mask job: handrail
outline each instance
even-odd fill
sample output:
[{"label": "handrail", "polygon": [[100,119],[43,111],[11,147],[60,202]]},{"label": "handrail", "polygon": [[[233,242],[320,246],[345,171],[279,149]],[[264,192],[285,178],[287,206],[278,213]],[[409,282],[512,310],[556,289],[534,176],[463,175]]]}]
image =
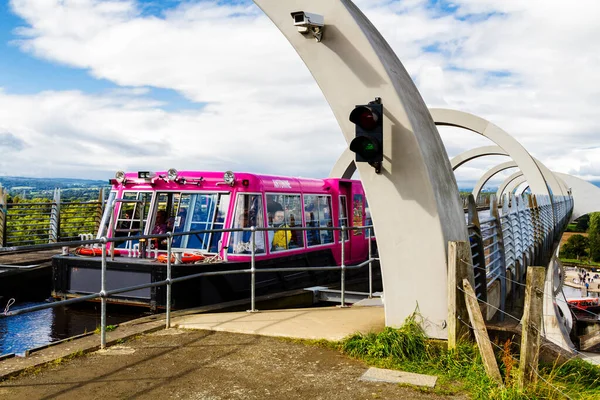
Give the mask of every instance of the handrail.
[{"label": "handrail", "polygon": [[[117,294],[142,289],[167,285],[166,320],[166,328],[170,328],[171,298],[172,284],[200,277],[236,274],[251,274],[251,307],[250,312],[256,312],[255,303],[255,273],[261,273],[341,270],[341,306],[345,307],[345,269],[359,269],[367,265],[369,266],[369,297],[372,297],[372,262],[380,260],[371,256],[371,241],[370,230],[374,227],[371,225],[354,227],[312,227],[256,228],[258,227],[193,231],[172,234],[134,236],[137,239],[145,238],[152,239],[167,238],[167,279],[161,281],[113,289],[106,291],[107,243],[131,240],[131,238],[109,238],[103,237],[99,239],[28,246],[17,246],[10,251],[26,250],[31,251],[36,249],[59,248],[72,245],[101,244],[102,248],[101,269],[101,288],[99,292],[78,297],[20,309],[0,314],[0,318],[5,318],[17,315],[101,298],[101,348],[106,348],[106,301],[108,297]],[[171,278],[171,271],[172,241],[174,236],[182,236],[208,232],[237,232],[248,231],[252,232],[252,241],[255,245],[255,232],[259,231],[282,230],[340,230],[343,238],[345,230],[366,230],[369,248],[368,259],[356,265],[345,266],[345,240],[341,244],[341,266],[273,268],[255,269],[256,245],[251,246],[251,269],[203,272],[175,278]],[[0,253],[7,248],[0,248]]]}]

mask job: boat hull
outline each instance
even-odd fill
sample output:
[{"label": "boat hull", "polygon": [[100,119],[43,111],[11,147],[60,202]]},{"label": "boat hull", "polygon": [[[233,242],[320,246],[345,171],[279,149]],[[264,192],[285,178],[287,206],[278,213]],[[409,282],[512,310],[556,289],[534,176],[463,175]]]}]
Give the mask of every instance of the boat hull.
[{"label": "boat hull", "polygon": [[[256,260],[255,296],[319,285],[340,284],[340,270],[330,271],[285,271],[291,268],[305,267],[310,268],[336,265],[331,251],[323,250],[314,252],[268,260]],[[172,309],[179,309],[243,299],[249,299],[251,295],[251,273],[229,273],[228,274],[199,277],[172,284]],[[62,299],[79,297],[100,291],[101,273],[101,257],[81,257],[69,255],[67,256],[54,256],[52,269],[53,297]],[[106,283],[106,290],[112,290],[136,285],[147,284],[166,280],[166,264],[151,260],[123,257],[107,260]],[[109,303],[146,307],[154,310],[166,307],[166,284],[113,295],[108,298]],[[249,270],[251,266],[249,262],[223,262],[219,263],[172,264],[171,275],[172,279],[205,272]],[[368,266],[359,269],[347,270],[346,279],[368,278]],[[378,262],[374,260],[373,264],[378,283],[376,287],[381,288]],[[260,272],[267,268],[279,268],[282,272]]]}]

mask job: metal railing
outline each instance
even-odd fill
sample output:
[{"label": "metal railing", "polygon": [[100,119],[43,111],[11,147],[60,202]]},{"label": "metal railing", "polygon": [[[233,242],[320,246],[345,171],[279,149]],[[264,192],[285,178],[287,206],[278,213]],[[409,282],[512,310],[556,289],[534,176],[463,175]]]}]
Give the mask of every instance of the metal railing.
[{"label": "metal railing", "polygon": [[61,242],[77,239],[80,232],[97,232],[99,227],[104,205],[102,189],[99,194],[99,201],[80,201],[62,202],[60,196],[60,190],[56,189],[53,200],[34,202],[20,201],[22,202],[0,204],[0,246],[5,247]]},{"label": "metal railing", "polygon": [[[490,214],[480,219],[479,206],[470,195],[468,203],[467,225],[471,249],[475,281],[475,292],[479,300],[487,301],[487,292],[494,283],[500,281],[500,309],[504,310],[504,302],[507,291],[507,271],[511,274],[511,282],[524,282],[526,267],[530,265],[548,265],[553,251],[561,234],[567,226],[573,207],[573,199],[569,196],[545,196],[525,195],[517,196],[510,194],[503,196],[501,203],[497,205],[495,196],[490,196]],[[512,290],[517,287],[512,283]]]},{"label": "metal railing", "polygon": [[[101,319],[100,334],[101,348],[106,348],[106,310],[107,298],[114,295],[135,290],[166,285],[166,329],[171,327],[171,308],[172,284],[196,278],[211,276],[237,274],[251,274],[251,283],[250,312],[257,312],[255,304],[256,298],[255,293],[256,273],[315,271],[341,271],[341,297],[340,306],[345,307],[345,271],[349,269],[359,269],[368,265],[369,273],[369,298],[373,295],[372,274],[372,262],[380,259],[371,255],[371,239],[370,234],[372,225],[355,227],[309,227],[255,228],[203,230],[157,235],[143,235],[134,237],[138,239],[167,239],[166,260],[166,280],[108,290],[106,288],[107,259],[108,255],[107,244],[128,241],[132,238],[109,238],[103,237],[99,239],[65,242],[58,244],[53,244],[19,246],[0,250],[0,254],[10,251],[30,251],[57,248],[63,247],[63,254],[65,251],[65,247],[100,244],[102,250],[101,263],[101,283],[99,292],[56,302],[24,308],[0,314],[0,319],[21,314],[97,299],[101,298]],[[279,231],[295,230],[299,231],[316,230],[341,231],[341,237],[345,236],[346,231],[353,230],[366,230],[366,240],[368,244],[368,259],[356,265],[345,265],[345,240],[341,246],[341,266],[275,268],[256,268],[256,232],[265,231]],[[174,237],[214,232],[242,232],[251,230],[251,265],[249,269],[204,272],[173,278],[171,276],[173,252],[172,247],[172,241]]]}]

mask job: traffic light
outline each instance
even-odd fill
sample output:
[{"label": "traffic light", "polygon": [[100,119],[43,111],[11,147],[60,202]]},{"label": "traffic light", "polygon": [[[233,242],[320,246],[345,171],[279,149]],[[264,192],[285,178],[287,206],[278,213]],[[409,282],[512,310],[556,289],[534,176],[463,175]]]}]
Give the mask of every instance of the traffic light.
[{"label": "traffic light", "polygon": [[355,137],[350,144],[350,150],[356,153],[355,162],[367,162],[376,169],[376,173],[380,173],[381,167],[381,163],[383,160],[383,106],[380,99],[376,98],[375,100],[366,105],[360,105],[356,106],[349,116],[349,120],[355,124]]}]

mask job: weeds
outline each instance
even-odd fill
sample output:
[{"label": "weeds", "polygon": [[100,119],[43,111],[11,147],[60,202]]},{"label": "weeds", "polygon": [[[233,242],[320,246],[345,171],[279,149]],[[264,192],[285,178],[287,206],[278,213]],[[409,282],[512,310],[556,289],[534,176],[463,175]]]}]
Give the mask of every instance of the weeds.
[{"label": "weeds", "polygon": [[539,374],[544,378],[524,390],[519,390],[515,377],[518,372],[518,355],[512,354],[512,340],[505,342],[502,351],[497,355],[505,384],[499,385],[487,377],[476,344],[461,341],[454,350],[448,350],[444,342],[428,340],[420,323],[420,317],[416,313],[407,318],[404,325],[397,329],[386,327],[381,333],[354,334],[337,345],[345,354],[361,359],[372,365],[385,368],[398,369],[410,372],[431,374],[438,376],[438,384],[435,390],[437,394],[450,395],[464,392],[474,399],[562,399],[566,395],[574,399],[600,399],[600,368],[578,358],[562,364],[540,366]]},{"label": "weeds", "polygon": [[[117,325],[107,325],[106,328],[106,332],[110,332],[115,330],[117,327]],[[95,334],[99,334],[101,331],[101,327],[97,327],[94,331]]]}]

